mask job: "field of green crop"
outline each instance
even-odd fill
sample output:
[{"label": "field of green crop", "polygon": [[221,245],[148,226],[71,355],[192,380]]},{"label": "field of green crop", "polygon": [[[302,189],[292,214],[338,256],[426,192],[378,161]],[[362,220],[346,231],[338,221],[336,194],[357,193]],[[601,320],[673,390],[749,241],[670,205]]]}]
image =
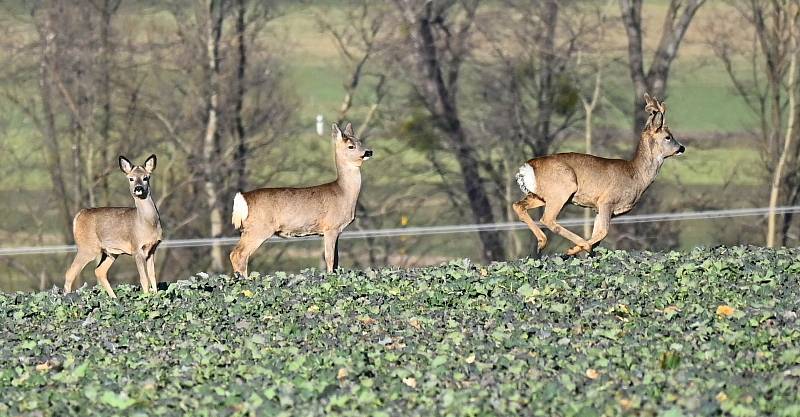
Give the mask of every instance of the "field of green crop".
[{"label": "field of green crop", "polygon": [[173,283],[155,295],[142,295],[135,286],[121,286],[114,301],[94,287],[66,296],[55,292],[0,294],[0,415],[454,415],[539,415],[543,416],[658,415],[797,416],[800,412],[800,249],[769,250],[755,247],[725,247],[687,252],[633,253],[601,249],[589,258],[565,260],[557,256],[481,266],[463,260],[432,268],[348,271],[328,275],[310,269],[298,274],[253,275],[244,280],[202,274]]}]

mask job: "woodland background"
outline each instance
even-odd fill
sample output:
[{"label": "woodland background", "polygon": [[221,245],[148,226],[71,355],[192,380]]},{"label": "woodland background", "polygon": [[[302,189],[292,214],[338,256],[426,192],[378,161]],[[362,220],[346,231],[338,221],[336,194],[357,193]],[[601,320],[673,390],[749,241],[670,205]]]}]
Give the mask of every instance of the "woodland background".
[{"label": "woodland background", "polygon": [[[797,205],[800,194],[800,150],[797,124],[798,1],[720,0],[585,1],[525,0],[258,1],[254,0],[63,0],[5,1],[0,2],[0,232],[3,247],[71,244],[71,219],[81,207],[132,204],[116,158],[121,153],[139,163],[152,152],[160,158],[152,183],[167,239],[237,236],[229,222],[232,197],[238,190],[267,186],[309,185],[334,179],[329,123],[348,119],[377,156],[363,166],[364,182],[356,221],[349,230],[517,221],[509,204],[522,197],[513,177],[516,169],[530,157],[561,151],[587,151],[607,157],[630,157],[643,124],[642,92],[667,99],[667,122],[688,153],[667,161],[655,183],[633,213],[670,213],[710,209]],[[523,231],[346,240],[339,245],[343,267],[428,265],[457,256],[484,261],[520,257],[533,253],[532,235]],[[613,226],[603,246],[652,250],[723,244],[798,245],[800,221],[790,214],[779,216]],[[1,290],[45,289],[60,284],[72,254],[0,256]],[[160,280],[175,280],[198,271],[226,271],[228,247],[159,250]],[[251,270],[293,270],[321,264],[320,242],[266,243],[251,261]],[[134,280],[132,261],[124,259],[110,272],[116,282]],[[554,238],[546,251],[563,251],[568,242]],[[324,115],[325,134],[315,134],[315,116]],[[583,208],[568,208],[562,218],[584,216]],[[87,267],[86,282],[95,281]]]}]

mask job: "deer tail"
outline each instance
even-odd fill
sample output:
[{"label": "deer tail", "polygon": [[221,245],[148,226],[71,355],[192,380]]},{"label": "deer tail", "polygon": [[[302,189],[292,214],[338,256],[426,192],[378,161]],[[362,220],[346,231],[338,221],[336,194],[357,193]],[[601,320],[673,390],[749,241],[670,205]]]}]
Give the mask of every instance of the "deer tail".
[{"label": "deer tail", "polygon": [[241,192],[237,192],[234,198],[233,204],[232,221],[233,226],[238,230],[242,229],[243,223],[248,216],[248,206],[246,201]]}]

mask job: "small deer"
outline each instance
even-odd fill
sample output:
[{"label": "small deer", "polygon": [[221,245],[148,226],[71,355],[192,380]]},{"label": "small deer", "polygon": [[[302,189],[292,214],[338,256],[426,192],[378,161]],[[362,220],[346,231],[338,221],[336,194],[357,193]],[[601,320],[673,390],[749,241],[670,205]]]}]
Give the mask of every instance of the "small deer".
[{"label": "small deer", "polygon": [[152,197],[150,186],[150,179],[157,162],[156,155],[150,155],[142,166],[136,166],[123,156],[119,156],[119,167],[129,180],[129,190],[135,202],[135,207],[105,207],[84,209],[78,212],[73,221],[73,230],[77,251],[76,257],[66,273],[65,291],[70,293],[74,280],[91,260],[99,258],[95,273],[97,280],[104,288],[110,297],[117,298],[107,279],[108,270],[120,254],[132,255],[136,261],[142,292],[156,291],[157,280],[155,273],[155,252],[162,239],[162,231],[159,214]]},{"label": "small deer", "polygon": [[236,194],[233,201],[232,222],[234,227],[241,231],[240,241],[229,255],[234,273],[246,277],[249,257],[266,240],[274,235],[286,238],[313,235],[323,235],[324,255],[328,272],[333,272],[338,266],[338,240],[340,233],[355,219],[355,209],[361,186],[361,167],[364,161],[373,156],[373,151],[363,147],[361,141],[355,136],[351,123],[347,123],[343,132],[334,122],[332,130],[337,177],[335,181],[305,188],[263,188]]},{"label": "small deer", "polygon": [[[649,116],[632,160],[610,159],[579,153],[564,153],[537,157],[526,162],[518,171],[516,179],[525,197],[512,205],[520,220],[526,223],[537,239],[539,252],[547,243],[547,237],[528,214],[528,210],[544,205],[544,212],[540,221],[552,231],[573,242],[575,246],[567,251],[567,255],[574,255],[583,251],[588,252],[607,235],[611,217],[631,211],[645,191],[653,182],[666,158],[684,153],[685,147],[674,138],[666,124],[665,116],[666,108],[664,103],[652,98],[645,92],[646,110]],[[569,202],[579,206],[593,208],[597,213],[591,237],[586,240],[558,224],[556,220],[564,205]]]}]

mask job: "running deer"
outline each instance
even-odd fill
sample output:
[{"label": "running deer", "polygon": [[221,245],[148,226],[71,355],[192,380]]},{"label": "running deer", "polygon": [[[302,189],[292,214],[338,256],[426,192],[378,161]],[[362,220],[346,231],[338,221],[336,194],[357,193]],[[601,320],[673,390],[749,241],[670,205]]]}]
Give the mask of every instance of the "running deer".
[{"label": "running deer", "polygon": [[[544,205],[544,212],[540,222],[553,231],[576,245],[567,251],[567,255],[574,255],[582,251],[588,252],[607,235],[611,217],[630,211],[655,179],[664,160],[670,156],[683,154],[685,147],[674,138],[666,124],[665,116],[666,108],[664,103],[645,94],[645,110],[649,115],[638,145],[632,160],[608,159],[586,154],[566,153],[543,156],[529,160],[520,168],[516,176],[517,182],[526,196],[513,204],[514,211],[536,236],[539,251],[547,244],[547,237],[528,214],[528,210]],[[558,224],[556,220],[564,205],[569,202],[579,206],[593,208],[597,213],[591,237],[586,240]]]},{"label": "running deer", "polygon": [[99,258],[95,273],[97,280],[104,288],[110,297],[117,298],[107,279],[108,270],[120,254],[132,255],[136,261],[142,292],[156,291],[155,252],[162,238],[162,232],[159,215],[150,190],[150,177],[156,166],[156,155],[150,155],[142,166],[136,166],[123,156],[119,156],[119,167],[129,180],[129,190],[135,202],[135,207],[105,207],[84,209],[78,212],[73,221],[73,231],[78,253],[66,273],[65,291],[70,293],[74,280],[91,260]]},{"label": "running deer", "polygon": [[354,135],[352,124],[348,122],[343,132],[335,122],[332,129],[337,177],[335,181],[315,186],[302,188],[263,188],[236,194],[233,203],[232,222],[235,228],[241,231],[240,241],[230,254],[231,263],[235,273],[246,277],[249,257],[262,243],[273,235],[286,238],[322,234],[324,243],[324,254],[328,273],[338,267],[338,238],[343,229],[354,220],[356,204],[361,186],[361,164],[373,155],[372,150],[364,148],[360,140]]}]

